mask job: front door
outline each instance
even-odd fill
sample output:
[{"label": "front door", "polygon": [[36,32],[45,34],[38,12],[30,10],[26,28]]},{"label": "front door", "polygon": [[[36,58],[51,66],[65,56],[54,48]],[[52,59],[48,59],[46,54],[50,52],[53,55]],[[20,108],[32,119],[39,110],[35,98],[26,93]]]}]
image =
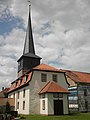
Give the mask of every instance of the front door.
[{"label": "front door", "polygon": [[63,100],[54,100],[54,115],[63,115]]}]

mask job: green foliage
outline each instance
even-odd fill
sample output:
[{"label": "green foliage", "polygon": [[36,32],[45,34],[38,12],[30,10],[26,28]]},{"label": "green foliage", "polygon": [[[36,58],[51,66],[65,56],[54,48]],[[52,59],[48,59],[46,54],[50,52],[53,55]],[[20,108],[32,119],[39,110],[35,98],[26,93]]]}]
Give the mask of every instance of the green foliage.
[{"label": "green foliage", "polygon": [[5,113],[9,114],[10,112],[10,104],[7,100],[5,108]]},{"label": "green foliage", "polygon": [[21,119],[25,119],[26,118],[25,115],[21,114],[18,114],[18,117]]}]

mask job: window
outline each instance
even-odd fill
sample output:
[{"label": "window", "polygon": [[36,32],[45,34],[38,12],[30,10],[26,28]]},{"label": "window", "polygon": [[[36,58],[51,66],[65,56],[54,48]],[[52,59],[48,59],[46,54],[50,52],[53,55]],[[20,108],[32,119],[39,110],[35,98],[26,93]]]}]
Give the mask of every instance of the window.
[{"label": "window", "polygon": [[45,110],[45,100],[43,100],[42,103],[42,109]]},{"label": "window", "polygon": [[45,94],[42,94],[42,98],[45,98]]},{"label": "window", "polygon": [[25,110],[25,101],[23,101],[23,110]]},{"label": "window", "polygon": [[61,93],[53,93],[53,97],[56,98],[63,98],[63,94]]},{"label": "window", "polygon": [[25,97],[25,88],[23,91],[23,97]]},{"label": "window", "polygon": [[85,101],[85,108],[87,111],[88,107],[88,101]]},{"label": "window", "polygon": [[19,100],[20,93],[18,90],[18,98]]},{"label": "window", "polygon": [[41,76],[41,80],[42,82],[46,82],[47,80],[47,74],[42,73]]},{"label": "window", "polygon": [[24,83],[27,81],[28,75],[25,75],[24,78]]},{"label": "window", "polygon": [[22,82],[22,78],[20,78],[20,85]]},{"label": "window", "polygon": [[15,92],[13,95],[13,98],[15,98]]},{"label": "window", "polygon": [[55,75],[52,75],[52,80],[56,82],[57,82],[57,75],[53,74]]},{"label": "window", "polygon": [[17,109],[19,109],[19,101],[17,104]]},{"label": "window", "polygon": [[17,86],[18,82],[16,80],[16,85],[15,88]]},{"label": "window", "polygon": [[87,96],[87,89],[84,89],[84,96]]}]

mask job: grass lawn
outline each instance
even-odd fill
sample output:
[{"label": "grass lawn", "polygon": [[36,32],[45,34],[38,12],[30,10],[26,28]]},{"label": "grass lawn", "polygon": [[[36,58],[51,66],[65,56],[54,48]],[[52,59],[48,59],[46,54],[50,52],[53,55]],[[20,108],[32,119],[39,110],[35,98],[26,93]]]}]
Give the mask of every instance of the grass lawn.
[{"label": "grass lawn", "polygon": [[90,113],[80,113],[72,115],[67,115],[63,116],[65,115],[61,116],[49,116],[35,115],[27,115],[25,120],[90,120]]}]

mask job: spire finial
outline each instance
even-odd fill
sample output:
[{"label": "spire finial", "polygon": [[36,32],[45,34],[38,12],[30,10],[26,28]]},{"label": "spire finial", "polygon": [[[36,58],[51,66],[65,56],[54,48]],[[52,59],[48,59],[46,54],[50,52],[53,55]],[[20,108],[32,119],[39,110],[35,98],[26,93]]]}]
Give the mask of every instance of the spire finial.
[{"label": "spire finial", "polygon": [[31,6],[31,2],[32,1],[28,0],[29,6]]}]

